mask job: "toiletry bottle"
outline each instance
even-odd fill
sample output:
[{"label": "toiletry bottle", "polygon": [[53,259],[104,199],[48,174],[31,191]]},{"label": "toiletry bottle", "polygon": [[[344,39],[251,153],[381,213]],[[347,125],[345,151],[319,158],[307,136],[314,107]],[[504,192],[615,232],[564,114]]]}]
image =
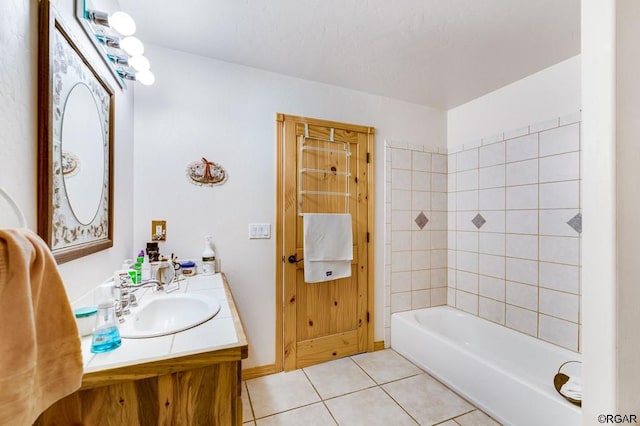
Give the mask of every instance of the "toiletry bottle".
[{"label": "toiletry bottle", "polygon": [[98,305],[98,311],[95,328],[93,334],[91,348],[91,353],[101,353],[110,351],[118,348],[121,344],[121,339],[116,320],[113,300],[103,302]]},{"label": "toiletry bottle", "polygon": [[134,265],[134,269],[136,272],[136,277],[135,284],[141,284],[142,282],[142,266],[144,262],[144,251],[141,250],[138,254],[136,261]]},{"label": "toiletry bottle", "polygon": [[131,284],[137,284],[137,275],[135,270],[133,267],[133,261],[130,259],[125,259],[122,264],[121,266],[121,270],[126,270],[129,275],[130,275],[131,279]]},{"label": "toiletry bottle", "polygon": [[205,246],[204,250],[202,254],[202,275],[213,275],[216,271],[216,263],[215,254],[211,242],[211,236],[205,236]]}]

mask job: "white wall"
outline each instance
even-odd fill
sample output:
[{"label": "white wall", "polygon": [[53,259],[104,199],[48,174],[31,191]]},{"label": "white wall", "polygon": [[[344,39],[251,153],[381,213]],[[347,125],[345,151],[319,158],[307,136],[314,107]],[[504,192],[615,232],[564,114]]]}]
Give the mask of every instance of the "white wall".
[{"label": "white wall", "polygon": [[[37,62],[39,1],[5,0],[0,3],[0,50],[3,56],[0,66],[0,184],[8,190],[24,210],[30,228],[35,230],[37,221],[36,188],[37,173],[35,166],[37,159]],[[111,78],[97,52],[75,20],[73,0],[60,0],[53,3],[66,25],[73,33],[85,52],[114,89],[116,94],[115,118],[115,181],[116,185],[114,226],[115,242],[113,248],[61,265],[60,268],[70,300],[74,300],[99,283],[115,269],[119,267],[123,258],[131,256],[132,235],[132,156],[133,134],[132,124],[133,110],[133,94],[131,90],[122,92]],[[0,204],[0,209],[5,209],[5,204]]]},{"label": "white wall", "polygon": [[581,109],[581,96],[580,73],[581,62],[580,55],[573,57],[469,102],[447,111],[447,123],[448,147],[454,147],[471,142],[483,137],[488,137],[505,130],[514,130],[528,125],[574,113]]},{"label": "white wall", "polygon": [[[172,252],[183,258],[198,257],[203,250],[203,235],[211,234],[224,270],[230,282],[250,341],[249,357],[244,367],[267,365],[275,361],[275,240],[248,240],[247,225],[251,222],[275,222],[275,116],[277,112],[372,126],[376,128],[374,160],[375,176],[375,340],[383,340],[384,239],[384,141],[393,139],[435,147],[446,146],[445,112],[438,110],[328,85],[311,82],[148,45],[146,54],[151,60],[156,78],[155,86],[136,88],[135,119],[135,187],[134,244],[141,249],[150,238],[150,222],[154,219],[167,220],[168,238],[160,250],[168,255]],[[184,176],[188,162],[198,161],[203,156],[225,167],[230,178],[224,185],[212,188],[193,186]]]}]

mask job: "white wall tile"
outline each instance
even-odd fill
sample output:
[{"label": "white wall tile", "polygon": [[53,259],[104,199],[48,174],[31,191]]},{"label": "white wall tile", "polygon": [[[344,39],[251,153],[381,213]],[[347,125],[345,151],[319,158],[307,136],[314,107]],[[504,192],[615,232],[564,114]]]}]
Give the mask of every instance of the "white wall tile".
[{"label": "white wall tile", "polygon": [[457,197],[457,211],[478,211],[478,190],[472,190],[470,191],[462,191],[456,193]]},{"label": "white wall tile", "polygon": [[505,142],[499,142],[479,148],[479,167],[487,167],[506,163],[505,162]]},{"label": "white wall tile", "polygon": [[448,213],[445,211],[438,211],[432,210],[429,216],[430,221],[427,227],[432,230],[440,230],[447,231],[447,217]]},{"label": "white wall tile", "polygon": [[460,211],[460,208],[456,215],[456,227],[458,231],[477,231],[477,229],[473,223],[472,224],[472,219],[477,215],[476,210],[466,211]]},{"label": "white wall tile", "polygon": [[506,140],[516,138],[522,136],[528,135],[529,133],[529,126],[524,126],[526,127],[523,127],[506,132],[504,132],[504,139]]},{"label": "white wall tile", "polygon": [[418,270],[411,272],[411,290],[422,290],[430,288],[430,270]]},{"label": "white wall tile", "polygon": [[448,175],[443,173],[431,173],[431,179],[432,183],[431,186],[431,190],[437,192],[447,192],[448,189],[447,180]]},{"label": "white wall tile", "polygon": [[411,251],[411,231],[392,231],[391,243],[392,251]]},{"label": "white wall tile", "polygon": [[478,189],[478,169],[469,170],[457,173],[457,191],[465,191],[474,189]]},{"label": "white wall tile", "polygon": [[411,246],[412,250],[426,250],[431,248],[430,241],[430,232],[426,230],[415,230],[411,232]]},{"label": "white wall tile", "polygon": [[[415,211],[423,211],[431,209],[431,192],[423,191],[410,191],[411,197],[411,208]],[[427,217],[430,218],[426,212]]]},{"label": "white wall tile", "polygon": [[500,278],[491,277],[480,275],[479,278],[479,295],[493,299],[504,302],[506,294],[506,283],[504,279]]},{"label": "white wall tile", "polygon": [[499,278],[505,278],[505,256],[499,256],[483,254],[479,254],[479,273],[482,275],[494,277]]},{"label": "white wall tile", "polygon": [[511,328],[533,336],[537,336],[537,318],[538,314],[535,312],[510,305],[506,305],[506,325]]},{"label": "white wall tile", "polygon": [[408,170],[397,169],[393,168],[392,171],[392,176],[391,189],[398,189],[411,190],[412,172]]},{"label": "white wall tile", "polygon": [[447,266],[447,250],[431,250],[431,268],[446,268]]},{"label": "white wall tile", "polygon": [[534,260],[538,259],[538,235],[510,234],[506,234],[506,256]]},{"label": "white wall tile", "polygon": [[411,271],[405,271],[403,272],[392,272],[391,277],[391,293],[405,292],[411,290],[412,283],[411,278]]},{"label": "white wall tile", "polygon": [[541,288],[539,292],[539,309],[540,313],[549,315],[577,323],[579,314],[579,297],[576,295],[560,292],[543,288]]},{"label": "white wall tile", "polygon": [[574,265],[579,265],[579,246],[580,240],[576,237],[562,237],[540,236],[540,260],[550,262]]},{"label": "white wall tile", "polygon": [[392,313],[404,311],[411,310],[411,292],[398,293],[391,294],[391,311]]},{"label": "white wall tile", "polygon": [[447,264],[448,268],[456,268],[457,266],[457,250],[452,250],[450,247],[447,251]]},{"label": "white wall tile", "polygon": [[433,288],[430,290],[431,294],[431,306],[439,306],[446,305],[447,301],[447,288],[445,287],[440,287],[436,288]]},{"label": "white wall tile", "polygon": [[579,280],[580,270],[578,266],[563,265],[554,263],[540,262],[539,267],[539,277],[540,287],[543,287],[558,290],[575,294],[579,294]]},{"label": "white wall tile", "polygon": [[431,192],[431,209],[438,211],[447,211],[448,194],[439,192]]},{"label": "white wall tile", "polygon": [[486,222],[479,230],[481,233],[486,232],[490,232],[505,233],[505,211],[501,210],[496,210],[494,211],[481,211],[480,214],[485,218]]},{"label": "white wall tile", "polygon": [[501,256],[505,255],[505,233],[479,233],[479,253],[484,254],[489,254]]},{"label": "white wall tile", "polygon": [[526,185],[524,186],[507,187],[506,192],[506,208],[510,210],[515,209],[534,209],[538,208],[538,185]]},{"label": "white wall tile", "polygon": [[412,190],[416,191],[431,191],[431,173],[427,172],[417,171],[412,171]]},{"label": "white wall tile", "polygon": [[432,154],[424,152],[418,152],[414,151],[412,154],[412,169],[415,171],[431,171],[431,156]]},{"label": "white wall tile", "polygon": [[447,284],[447,268],[440,268],[436,269],[430,269],[430,275],[431,288],[441,287],[445,287]]},{"label": "white wall tile", "polygon": [[411,291],[412,297],[412,309],[418,309],[430,307],[431,305],[430,290],[420,290],[416,291]]},{"label": "white wall tile", "polygon": [[505,165],[498,165],[496,166],[488,167],[484,167],[479,169],[479,188],[483,188],[504,187],[506,182],[505,177],[506,169]]},{"label": "white wall tile", "polygon": [[578,151],[579,149],[579,123],[577,123],[572,125],[560,127],[552,130],[541,132],[539,136],[540,150],[540,156],[544,156],[567,152]]},{"label": "white wall tile", "polygon": [[478,294],[478,288],[479,278],[478,274],[473,273],[459,270],[456,273],[456,289],[463,290],[469,293]]},{"label": "white wall tile", "polygon": [[479,197],[478,206],[480,210],[505,210],[505,188],[492,188],[490,189],[485,189],[479,190]]},{"label": "white wall tile", "polygon": [[581,111],[578,111],[573,113],[562,116],[559,118],[559,122],[560,126],[565,126],[569,124],[581,122]]},{"label": "white wall tile", "polygon": [[506,280],[534,285],[538,285],[538,262],[529,260],[514,258],[506,258]]},{"label": "white wall tile", "polygon": [[506,165],[506,185],[509,186],[531,184],[538,182],[538,158],[529,160],[510,163]]},{"label": "white wall tile", "polygon": [[392,192],[392,199],[391,204],[392,210],[411,210],[411,205],[412,191],[395,189]]},{"label": "white wall tile", "polygon": [[581,235],[567,223],[580,211],[577,209],[555,209],[551,210],[543,209],[539,211],[540,235],[570,236],[576,236]]},{"label": "white wall tile", "polygon": [[457,189],[457,173],[449,173],[447,176],[447,191],[450,193],[455,192]]},{"label": "white wall tile", "polygon": [[457,255],[457,269],[468,272],[478,273],[478,254],[476,253],[462,251],[458,250]]},{"label": "white wall tile", "polygon": [[[481,143],[481,145],[486,145],[493,144],[497,142],[505,140],[504,133],[498,133],[493,135],[482,138]],[[468,144],[465,144],[465,148],[466,146]]]},{"label": "white wall tile", "polygon": [[412,217],[412,211],[401,211],[397,210],[392,212],[391,219],[392,219],[391,223],[391,227],[393,231],[400,230],[412,230],[412,225],[415,226],[415,223],[413,223],[414,217]]},{"label": "white wall tile", "polygon": [[506,303],[535,311],[538,311],[538,287],[530,285],[507,281],[506,284]]},{"label": "white wall tile", "polygon": [[447,284],[449,288],[456,288],[457,284],[456,283],[456,275],[457,271],[452,267],[448,267],[450,268],[447,268]]},{"label": "white wall tile", "polygon": [[462,231],[455,233],[457,234],[456,245],[457,250],[467,251],[474,252],[478,252],[478,236],[480,234],[476,231]]},{"label": "white wall tile", "polygon": [[549,183],[539,184],[540,198],[539,208],[543,209],[564,208],[579,208],[579,181],[567,181],[565,182]]},{"label": "white wall tile", "polygon": [[455,307],[456,305],[456,292],[455,288],[448,287],[447,290],[447,305],[450,306]]},{"label": "white wall tile", "polygon": [[554,343],[558,345],[574,351],[578,351],[578,325],[573,323],[541,314],[539,327],[540,328],[539,337],[544,340]]},{"label": "white wall tile", "polygon": [[540,182],[551,182],[580,179],[580,161],[578,152],[570,152],[572,153],[561,154],[540,158]]},{"label": "white wall tile", "polygon": [[504,325],[505,321],[505,304],[488,298],[480,297],[479,300],[479,316],[488,320]]},{"label": "white wall tile", "polygon": [[410,252],[411,260],[411,271],[420,270],[424,270],[429,269],[430,265],[430,250],[425,250],[423,251],[414,251]]},{"label": "white wall tile", "polygon": [[391,157],[392,167],[396,169],[400,169],[411,170],[412,168],[412,152],[408,150],[404,149],[397,149],[392,149]]},{"label": "white wall tile", "polygon": [[461,152],[457,154],[457,171],[459,172],[472,169],[478,169],[478,148],[467,150]]},{"label": "white wall tile", "polygon": [[457,210],[457,193],[455,192],[448,192],[447,195],[447,212],[456,214],[455,213]]},{"label": "white wall tile", "polygon": [[[441,230],[439,231],[431,231],[431,248],[436,249],[447,249],[448,242],[447,239],[447,230]],[[437,215],[440,212],[436,212]]]},{"label": "white wall tile", "polygon": [[538,234],[538,210],[508,210],[506,213],[506,233],[531,234]]},{"label": "white wall tile", "polygon": [[530,133],[539,132],[549,129],[555,128],[558,127],[559,123],[559,118],[555,118],[546,121],[533,124],[529,126],[530,130]]},{"label": "white wall tile", "polygon": [[447,173],[447,166],[448,164],[447,155],[437,154],[432,154],[432,165],[431,170],[432,172],[441,173]]},{"label": "white wall tile", "polygon": [[392,169],[391,162],[386,162],[385,165],[385,182],[391,182],[391,177]]},{"label": "white wall tile", "polygon": [[467,293],[463,291],[457,290],[456,293],[456,306],[457,308],[470,313],[474,315],[478,315],[478,296],[476,295]]},{"label": "white wall tile", "polygon": [[457,170],[457,155],[453,155],[449,154],[451,155],[447,155],[447,169],[449,174],[454,174]]},{"label": "white wall tile", "polygon": [[391,255],[392,260],[391,267],[392,272],[411,271],[411,252],[392,252]]},{"label": "white wall tile", "polygon": [[507,162],[511,162],[529,159],[538,157],[538,135],[536,134],[529,135],[509,140],[506,143],[506,158]]}]

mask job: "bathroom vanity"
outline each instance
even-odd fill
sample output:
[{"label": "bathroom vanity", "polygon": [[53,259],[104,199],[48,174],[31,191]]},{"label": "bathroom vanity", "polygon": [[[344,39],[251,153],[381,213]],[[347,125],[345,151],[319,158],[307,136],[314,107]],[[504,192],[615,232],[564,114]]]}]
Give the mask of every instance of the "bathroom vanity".
[{"label": "bathroom vanity", "polygon": [[[180,282],[180,289],[170,294],[183,293],[215,299],[221,306],[220,311],[211,319],[195,327],[173,334],[150,338],[122,339],[121,347],[111,352],[96,354],[90,352],[91,336],[82,339],[84,374],[81,387],[78,391],[55,403],[40,416],[34,425],[176,425],[180,424],[207,425],[242,425],[241,376],[241,360],[248,356],[248,343],[224,273],[211,276],[196,275]],[[155,293],[150,289],[139,290],[139,302],[142,307],[146,298],[162,298],[163,294]],[[133,321],[135,309],[133,313],[127,317],[126,321]]]}]

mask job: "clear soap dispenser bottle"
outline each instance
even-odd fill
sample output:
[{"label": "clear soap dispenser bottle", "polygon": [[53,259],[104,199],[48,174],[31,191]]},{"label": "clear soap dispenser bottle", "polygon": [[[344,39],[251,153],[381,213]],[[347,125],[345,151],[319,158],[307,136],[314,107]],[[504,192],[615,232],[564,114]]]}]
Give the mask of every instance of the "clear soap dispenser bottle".
[{"label": "clear soap dispenser bottle", "polygon": [[211,236],[207,235],[205,238],[205,246],[202,255],[202,275],[213,275],[216,271],[216,263],[215,254],[213,249],[211,240]]},{"label": "clear soap dispenser bottle", "polygon": [[113,300],[102,301],[98,306],[98,310],[95,328],[92,339],[91,352],[98,353],[108,352],[117,348],[121,345],[121,338],[118,329]]}]

